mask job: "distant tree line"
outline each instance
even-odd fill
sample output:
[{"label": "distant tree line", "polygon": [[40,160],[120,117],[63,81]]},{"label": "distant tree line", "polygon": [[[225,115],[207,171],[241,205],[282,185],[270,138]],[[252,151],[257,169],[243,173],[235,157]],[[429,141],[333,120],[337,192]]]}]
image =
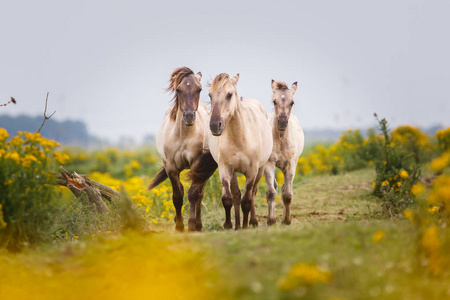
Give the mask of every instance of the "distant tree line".
[{"label": "distant tree line", "polygon": [[[59,121],[52,119],[48,119],[40,132],[43,137],[57,141],[63,145],[72,145],[87,146],[95,142],[96,138],[90,136],[84,123],[80,121],[73,121],[67,120],[63,121]],[[41,116],[32,117],[23,115],[18,116],[0,115],[0,128],[5,128],[12,136],[18,132],[16,131],[37,132],[43,121],[43,117]]]}]

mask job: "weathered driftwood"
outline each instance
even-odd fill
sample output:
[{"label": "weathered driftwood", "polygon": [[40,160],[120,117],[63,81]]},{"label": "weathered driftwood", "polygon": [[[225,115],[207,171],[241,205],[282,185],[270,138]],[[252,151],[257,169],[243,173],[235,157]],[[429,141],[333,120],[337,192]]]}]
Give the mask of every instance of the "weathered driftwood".
[{"label": "weathered driftwood", "polygon": [[112,198],[119,195],[118,191],[114,190],[109,187],[102,184],[94,181],[90,179],[85,175],[81,175],[75,172],[75,171],[71,173],[67,171],[60,165],[59,170],[61,174],[57,181],[59,185],[65,186],[70,189],[75,196],[79,199],[84,194],[86,195],[90,203],[94,204],[97,212],[102,213],[108,211],[108,207],[103,200],[102,197],[111,202]]}]

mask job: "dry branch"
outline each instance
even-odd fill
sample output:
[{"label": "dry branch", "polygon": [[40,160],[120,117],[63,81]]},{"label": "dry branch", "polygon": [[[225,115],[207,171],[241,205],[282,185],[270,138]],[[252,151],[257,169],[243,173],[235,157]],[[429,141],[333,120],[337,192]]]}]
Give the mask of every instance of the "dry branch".
[{"label": "dry branch", "polygon": [[0,108],[2,106],[6,106],[10,104],[11,103],[16,104],[16,100],[12,97],[11,96],[11,100],[6,103],[2,104],[0,104]]},{"label": "dry branch", "polygon": [[94,204],[97,212],[102,213],[108,211],[108,208],[102,198],[102,197],[110,201],[115,197],[119,195],[118,191],[114,190],[109,187],[102,184],[89,179],[86,175],[81,175],[75,172],[75,171],[71,173],[67,171],[60,165],[59,170],[61,174],[58,178],[58,184],[65,186],[70,189],[75,196],[79,198],[84,194],[86,195],[90,203]]},{"label": "dry branch", "polygon": [[46,115],[47,109],[48,98],[49,92],[47,92],[46,101],[45,103],[44,118],[43,122],[40,127],[38,131],[36,132],[39,133],[40,133],[40,131],[44,125],[46,120],[50,119],[56,112],[55,110],[50,116],[48,116]]}]

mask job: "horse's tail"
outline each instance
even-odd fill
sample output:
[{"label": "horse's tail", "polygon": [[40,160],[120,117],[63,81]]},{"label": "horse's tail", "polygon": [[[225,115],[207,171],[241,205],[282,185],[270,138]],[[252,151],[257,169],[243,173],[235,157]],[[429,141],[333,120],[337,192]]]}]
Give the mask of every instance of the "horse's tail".
[{"label": "horse's tail", "polygon": [[210,151],[209,151],[202,154],[194,163],[191,167],[187,175],[192,181],[192,185],[201,184],[205,183],[214,173],[218,166],[218,165],[211,155]]},{"label": "horse's tail", "polygon": [[162,167],[158,173],[153,179],[149,185],[147,189],[148,192],[160,184],[168,178],[167,172],[166,171],[164,167]]}]

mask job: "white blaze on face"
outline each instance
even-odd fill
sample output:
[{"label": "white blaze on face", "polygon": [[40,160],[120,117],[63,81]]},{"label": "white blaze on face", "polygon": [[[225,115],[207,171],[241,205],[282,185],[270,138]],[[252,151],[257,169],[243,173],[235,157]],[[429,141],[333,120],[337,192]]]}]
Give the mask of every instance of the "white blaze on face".
[{"label": "white blaze on face", "polygon": [[283,98],[284,98],[284,95],[280,96]]}]

